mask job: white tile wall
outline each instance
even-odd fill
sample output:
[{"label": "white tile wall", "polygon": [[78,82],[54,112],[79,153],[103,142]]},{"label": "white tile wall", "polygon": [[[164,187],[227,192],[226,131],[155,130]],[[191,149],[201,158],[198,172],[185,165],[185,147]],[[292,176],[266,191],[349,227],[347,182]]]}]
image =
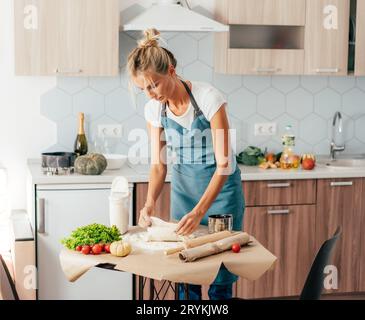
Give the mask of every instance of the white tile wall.
[{"label": "white tile wall", "polygon": [[[198,81],[209,81],[227,97],[231,126],[237,129],[237,151],[241,150],[248,145],[256,145],[276,152],[281,149],[280,135],[287,124],[291,124],[297,136],[297,153],[311,152],[327,154],[332,133],[331,120],[335,111],[342,111],[344,118],[346,153],[365,152],[365,78],[346,77],[286,76],[244,76],[215,74],[213,68],[213,35],[209,33],[162,33],[164,43],[178,58],[178,72],[187,79]],[[121,123],[124,129],[123,138],[119,141],[110,141],[109,146],[112,152],[127,152],[132,143],[127,140],[129,130],[137,127],[145,129],[144,106],[147,100],[143,93],[139,93],[134,100],[128,88],[128,77],[125,71],[126,60],[129,53],[135,46],[140,33],[132,32],[120,34],[120,60],[121,72],[118,78],[58,78],[57,87],[44,94],[41,99],[41,114],[57,123],[58,135],[57,145],[49,147],[52,151],[58,148],[72,150],[77,127],[77,114],[80,110],[86,114],[87,130],[90,140],[94,137],[98,124]],[[277,122],[278,135],[270,137],[256,137],[253,130],[255,122]]]}]

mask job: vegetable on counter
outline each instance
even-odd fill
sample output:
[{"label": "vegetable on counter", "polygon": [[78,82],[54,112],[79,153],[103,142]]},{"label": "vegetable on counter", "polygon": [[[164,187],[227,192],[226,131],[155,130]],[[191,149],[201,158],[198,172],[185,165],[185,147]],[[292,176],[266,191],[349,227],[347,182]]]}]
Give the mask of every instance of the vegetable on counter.
[{"label": "vegetable on counter", "polygon": [[86,255],[90,253],[91,249],[92,248],[88,245],[83,245],[85,246],[82,246],[81,252]]},{"label": "vegetable on counter", "polygon": [[239,253],[241,249],[241,247],[240,243],[234,243],[233,245],[232,243],[232,248],[231,248],[234,253]]},{"label": "vegetable on counter", "polygon": [[313,170],[315,166],[315,160],[313,160],[313,159],[308,157],[303,159],[301,165],[302,165],[302,169],[305,170]]},{"label": "vegetable on counter", "polygon": [[132,248],[130,243],[123,241],[114,241],[110,246],[110,250],[111,254],[115,256],[122,257],[126,256],[131,252]]},{"label": "vegetable on counter", "polygon": [[81,155],[83,156],[78,156],[75,161],[75,171],[78,173],[85,175],[99,175],[103,173],[107,166],[107,161],[105,157],[101,154],[93,153],[89,153],[91,154]]},{"label": "vegetable on counter", "polygon": [[[118,228],[114,224],[111,228],[101,224],[94,223],[86,226],[80,227],[73,231],[70,236],[61,240],[61,243],[68,249],[80,251],[87,254],[91,251],[93,246],[97,244],[100,245],[100,249],[102,249],[101,245],[110,243],[121,240],[121,234]],[[89,246],[89,252],[86,253],[87,249],[83,250],[85,246]],[[100,250],[98,248],[96,251]]]},{"label": "vegetable on counter", "polygon": [[236,156],[237,162],[244,165],[251,166],[256,166],[265,161],[265,157],[264,154],[260,148],[252,146],[249,146],[242,152]]}]

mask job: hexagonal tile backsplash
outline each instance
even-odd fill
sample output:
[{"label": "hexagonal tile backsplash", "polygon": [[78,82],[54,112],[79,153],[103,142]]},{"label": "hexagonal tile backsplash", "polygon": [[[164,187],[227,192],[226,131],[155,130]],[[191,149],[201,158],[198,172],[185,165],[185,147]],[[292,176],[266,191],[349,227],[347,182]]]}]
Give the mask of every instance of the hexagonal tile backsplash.
[{"label": "hexagonal tile backsplash", "polygon": [[[365,78],[345,77],[281,76],[251,76],[223,75],[214,73],[213,67],[214,37],[209,33],[162,33],[162,45],[168,47],[178,58],[178,71],[185,79],[211,82],[227,99],[231,127],[237,129],[237,152],[249,145],[256,145],[262,148],[266,147],[274,152],[281,151],[280,138],[284,126],[291,123],[297,136],[296,152],[301,153],[314,152],[318,154],[328,154],[332,132],[331,127],[334,111],[342,111],[344,118],[344,138],[347,148],[345,152],[352,153],[365,153]],[[70,78],[61,77],[57,79],[57,87],[44,94],[41,98],[41,113],[50,120],[56,122],[58,131],[57,136],[57,144],[48,149],[53,151],[57,149],[72,150],[77,128],[77,113],[81,111],[86,115],[86,132],[91,146],[97,146],[101,143],[97,137],[97,125],[120,123],[123,127],[122,137],[116,141],[104,141],[109,152],[127,153],[132,144],[128,140],[128,131],[134,128],[146,129],[146,124],[143,118],[144,106],[147,100],[143,93],[137,93],[134,98],[128,87],[128,77],[125,70],[127,55],[135,46],[140,34],[133,32],[120,34],[120,77]],[[275,136],[259,137],[254,135],[254,124],[260,122],[276,122],[278,131]]]}]

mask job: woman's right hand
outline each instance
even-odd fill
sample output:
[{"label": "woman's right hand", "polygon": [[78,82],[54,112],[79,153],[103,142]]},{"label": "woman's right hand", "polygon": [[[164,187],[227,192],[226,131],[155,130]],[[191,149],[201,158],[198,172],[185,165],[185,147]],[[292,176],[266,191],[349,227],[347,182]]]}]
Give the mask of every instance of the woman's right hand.
[{"label": "woman's right hand", "polygon": [[138,225],[143,228],[145,228],[151,226],[152,224],[151,216],[154,214],[154,207],[150,206],[145,206],[140,212],[139,220]]}]

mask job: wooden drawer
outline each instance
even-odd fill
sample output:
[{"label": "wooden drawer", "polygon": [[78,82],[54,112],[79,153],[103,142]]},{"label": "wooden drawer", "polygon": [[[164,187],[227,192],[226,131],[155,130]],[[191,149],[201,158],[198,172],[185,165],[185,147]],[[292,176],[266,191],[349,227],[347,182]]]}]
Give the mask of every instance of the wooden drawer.
[{"label": "wooden drawer", "polygon": [[230,74],[264,75],[270,74],[271,75],[292,75],[303,74],[304,70],[304,50],[298,49],[228,49],[227,57],[228,61],[227,66],[227,72]]},{"label": "wooden drawer", "polygon": [[281,205],[304,204],[314,204],[316,201],[316,180],[278,180],[274,181],[247,181],[242,183],[244,192],[246,205],[247,207],[254,206]]},{"label": "wooden drawer", "polygon": [[305,14],[306,0],[231,0],[227,3],[229,7],[228,12],[228,18],[229,24],[250,24],[273,25],[295,25],[304,26],[305,22]]}]

